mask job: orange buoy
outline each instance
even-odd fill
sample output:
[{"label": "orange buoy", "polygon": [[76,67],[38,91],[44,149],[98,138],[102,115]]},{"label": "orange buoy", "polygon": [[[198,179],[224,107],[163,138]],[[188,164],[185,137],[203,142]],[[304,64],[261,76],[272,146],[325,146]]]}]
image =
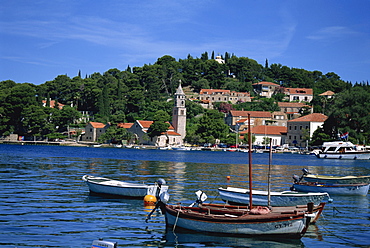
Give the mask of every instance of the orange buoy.
[{"label": "orange buoy", "polygon": [[230,176],[229,176],[226,177],[228,182],[230,180]]},{"label": "orange buoy", "polygon": [[156,205],[157,199],[155,196],[151,195],[146,195],[144,198],[144,206],[152,206]]}]

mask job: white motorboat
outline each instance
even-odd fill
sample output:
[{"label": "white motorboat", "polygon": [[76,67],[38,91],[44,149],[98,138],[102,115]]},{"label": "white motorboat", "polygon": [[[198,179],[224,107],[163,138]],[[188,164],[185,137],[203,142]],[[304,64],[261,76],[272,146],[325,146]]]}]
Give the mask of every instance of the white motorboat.
[{"label": "white motorboat", "polygon": [[350,142],[346,141],[346,142],[339,141],[336,141],[332,142],[324,142],[322,151],[317,153],[316,155],[318,158],[325,159],[334,159],[353,160],[357,159],[361,160],[365,160],[370,159],[370,151],[365,149],[362,149]]}]

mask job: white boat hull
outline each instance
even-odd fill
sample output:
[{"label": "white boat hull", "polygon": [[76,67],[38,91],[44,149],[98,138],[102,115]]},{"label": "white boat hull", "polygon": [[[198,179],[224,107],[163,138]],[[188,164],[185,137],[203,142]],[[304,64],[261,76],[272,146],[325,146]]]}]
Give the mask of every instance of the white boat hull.
[{"label": "white boat hull", "polygon": [[125,182],[116,180],[112,180],[107,178],[90,176],[86,175],[82,178],[89,188],[90,192],[99,194],[103,194],[116,195],[126,197],[143,197],[146,195],[151,195],[156,196],[163,192],[168,191],[168,186],[162,185],[159,189],[159,186],[154,184],[152,185]]},{"label": "white boat hull", "polygon": [[[285,191],[281,192],[270,192],[270,206],[286,206],[307,205],[307,203],[312,202],[317,206],[321,201],[322,203],[325,198],[329,199],[328,193],[307,193],[292,191]],[[218,189],[220,196],[222,200],[228,203],[234,204],[249,205],[249,190],[240,188],[227,187],[226,189],[222,188]],[[254,205],[264,206],[268,206],[268,192],[266,191],[252,190],[253,196],[252,200]]]},{"label": "white boat hull", "polygon": [[367,195],[369,190],[370,184],[339,184],[327,185],[319,184],[315,185],[303,184],[293,184],[293,186],[296,191],[307,192],[325,192],[331,195],[352,195],[365,196]]},{"label": "white boat hull", "polygon": [[338,153],[321,153],[317,155],[318,158],[323,159],[334,159],[351,160],[369,160],[370,158],[370,153],[348,153],[344,154]]}]

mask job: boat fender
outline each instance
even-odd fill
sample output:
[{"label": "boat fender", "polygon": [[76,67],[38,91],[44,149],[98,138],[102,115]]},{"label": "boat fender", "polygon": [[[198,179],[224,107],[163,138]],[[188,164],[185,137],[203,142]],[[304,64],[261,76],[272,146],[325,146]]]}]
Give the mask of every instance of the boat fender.
[{"label": "boat fender", "polygon": [[156,205],[157,199],[155,196],[151,195],[146,195],[144,198],[144,206],[152,206]]},{"label": "boat fender", "polygon": [[117,247],[117,242],[105,241],[104,240],[100,238],[99,240],[94,240],[92,243],[92,248],[117,248],[118,246]]}]

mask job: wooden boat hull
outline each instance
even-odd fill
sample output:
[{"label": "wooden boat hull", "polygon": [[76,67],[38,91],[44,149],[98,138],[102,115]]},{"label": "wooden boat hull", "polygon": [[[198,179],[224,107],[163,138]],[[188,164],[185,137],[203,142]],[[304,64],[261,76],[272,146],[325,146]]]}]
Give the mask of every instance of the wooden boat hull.
[{"label": "wooden boat hull", "polygon": [[[286,208],[280,207],[278,211],[273,209],[269,214],[255,215],[250,214],[246,207],[234,206],[219,204],[205,204],[200,207],[185,207],[177,205],[165,205],[160,208],[165,214],[167,226],[171,226],[178,227],[194,231],[203,232],[219,233],[237,235],[284,235],[284,237],[291,237],[300,238],[306,231],[311,219],[316,217],[316,215],[307,215],[306,212],[298,209]],[[326,204],[323,203],[322,208]]]},{"label": "wooden boat hull", "polygon": [[304,192],[325,192],[331,195],[352,195],[365,196],[367,195],[369,190],[370,184],[326,184],[306,183],[294,183],[293,186],[294,190]]},{"label": "wooden boat hull", "polygon": [[154,184],[152,185],[125,182],[106,178],[102,177],[97,177],[88,175],[84,175],[82,178],[85,182],[89,188],[90,192],[98,194],[102,194],[115,195],[123,197],[132,197],[136,198],[143,197],[146,195],[152,195],[156,196],[159,194],[168,190],[168,186],[162,185],[159,189],[159,186]]},{"label": "wooden boat hull", "polygon": [[166,225],[178,227],[195,231],[204,232],[219,233],[237,235],[281,235],[300,238],[306,231],[312,217],[307,217],[304,211],[287,211],[286,213],[280,212],[273,212],[263,215],[249,215],[247,210],[235,210],[208,207],[188,207],[169,205],[164,205],[166,221]]},{"label": "wooden boat hull", "polygon": [[343,177],[338,176],[334,176],[316,175],[311,174],[303,176],[303,179],[308,182],[317,182],[327,184],[353,184],[370,183],[370,176],[341,176]]},{"label": "wooden boat hull", "polygon": [[[329,195],[326,193],[311,193],[291,191],[285,191],[281,192],[270,192],[270,206],[286,206],[307,205],[307,203],[312,202],[316,205],[324,201],[325,198],[329,199]],[[249,190],[240,188],[227,187],[226,189],[222,188],[218,189],[220,197],[222,200],[230,204],[249,205]],[[253,190],[253,204],[260,206],[268,206],[268,192],[266,191]]]}]

